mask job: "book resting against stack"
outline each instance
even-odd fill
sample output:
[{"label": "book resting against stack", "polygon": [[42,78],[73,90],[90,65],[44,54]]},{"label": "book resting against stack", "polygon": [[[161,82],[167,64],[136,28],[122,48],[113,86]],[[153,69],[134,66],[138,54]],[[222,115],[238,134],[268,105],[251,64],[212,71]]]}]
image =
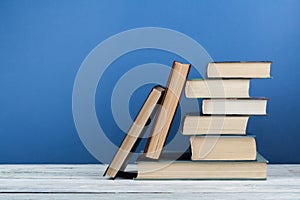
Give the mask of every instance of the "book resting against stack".
[{"label": "book resting against stack", "polygon": [[[152,116],[156,104],[160,103],[161,105],[154,122],[144,153],[137,161],[138,170],[136,179],[266,179],[267,175],[267,162],[260,154],[256,152],[256,145],[255,136],[247,134],[247,128],[248,120],[251,115],[265,115],[267,106],[267,98],[252,98],[249,94],[250,80],[253,78],[266,78],[270,77],[270,72],[271,62],[223,62],[209,63],[207,67],[207,79],[186,80],[191,65],[181,63],[174,61],[172,69],[166,87],[166,92],[162,86],[159,93],[149,106],[145,110],[145,106],[151,96],[153,89],[132,126],[138,122],[139,127],[144,126],[147,122],[146,118]],[[182,134],[190,137],[191,153],[162,153],[165,142],[183,89],[187,98],[202,98],[202,114],[190,114],[184,117],[182,129]],[[130,157],[130,152],[134,152],[139,140],[138,137],[143,134],[144,129],[131,127],[122,144],[105,173],[114,179],[120,171],[124,171]],[[140,120],[140,116],[144,116],[144,120]]]}]

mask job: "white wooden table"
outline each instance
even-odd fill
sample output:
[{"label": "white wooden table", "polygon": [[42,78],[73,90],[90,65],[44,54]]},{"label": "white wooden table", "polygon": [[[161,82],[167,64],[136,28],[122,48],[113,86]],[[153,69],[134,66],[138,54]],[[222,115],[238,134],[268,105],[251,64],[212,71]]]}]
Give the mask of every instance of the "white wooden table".
[{"label": "white wooden table", "polygon": [[[268,181],[148,181],[126,180],[123,179],[109,180],[102,175],[107,165],[0,165],[0,199],[75,199],[87,199],[91,200],[98,199],[112,199],[116,198],[127,199],[201,199],[268,199],[300,199],[300,165],[268,165]],[[131,165],[128,169],[135,169],[135,165]]]}]

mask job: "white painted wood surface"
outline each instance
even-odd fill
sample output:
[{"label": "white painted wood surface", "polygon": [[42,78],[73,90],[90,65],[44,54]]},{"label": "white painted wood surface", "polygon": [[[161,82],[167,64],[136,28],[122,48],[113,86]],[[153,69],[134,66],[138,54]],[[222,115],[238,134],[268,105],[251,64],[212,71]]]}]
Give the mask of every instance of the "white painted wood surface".
[{"label": "white painted wood surface", "polygon": [[[60,199],[87,199],[91,200],[98,199],[113,199],[117,198],[124,199],[199,199],[201,198],[208,199],[300,199],[300,165],[268,165],[268,180],[264,181],[148,181],[126,180],[122,179],[110,180],[102,176],[107,165],[0,165],[0,199]],[[130,164],[129,169],[133,171],[137,167]]]}]

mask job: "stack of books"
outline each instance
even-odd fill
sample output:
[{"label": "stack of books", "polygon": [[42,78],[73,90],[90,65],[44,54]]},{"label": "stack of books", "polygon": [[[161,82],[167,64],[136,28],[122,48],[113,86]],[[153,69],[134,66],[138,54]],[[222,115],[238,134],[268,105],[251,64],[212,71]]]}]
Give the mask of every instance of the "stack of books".
[{"label": "stack of books", "polygon": [[[267,179],[267,162],[256,150],[255,136],[246,134],[248,120],[251,115],[266,115],[267,98],[251,98],[249,94],[250,79],[257,78],[269,78],[271,62],[221,62],[209,63],[207,67],[207,79],[186,80],[191,65],[174,62],[173,67],[166,88],[159,86],[154,87],[124,140],[120,148],[106,172],[110,177],[114,178],[125,169],[131,154],[135,150],[148,118],[155,114],[154,110],[156,104],[161,104],[158,111],[143,155],[137,160],[138,170],[135,179]],[[162,153],[163,149],[181,94],[184,89],[187,98],[202,98],[202,114],[184,116],[182,128],[182,134],[190,137],[191,153]],[[152,97],[155,92],[156,98]]]}]

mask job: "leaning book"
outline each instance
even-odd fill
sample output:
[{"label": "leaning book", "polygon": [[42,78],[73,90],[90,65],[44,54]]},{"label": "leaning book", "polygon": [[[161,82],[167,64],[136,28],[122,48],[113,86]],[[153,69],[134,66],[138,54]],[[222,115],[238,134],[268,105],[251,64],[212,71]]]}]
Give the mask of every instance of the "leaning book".
[{"label": "leaning book", "polygon": [[147,126],[147,122],[152,118],[151,116],[155,114],[157,106],[159,103],[163,94],[165,90],[162,86],[156,86],[152,88],[152,89],[140,111],[129,130],[120,147],[116,153],[114,157],[104,174],[113,178],[117,177],[118,173],[122,173],[125,169],[132,155],[139,143],[146,130]]}]

